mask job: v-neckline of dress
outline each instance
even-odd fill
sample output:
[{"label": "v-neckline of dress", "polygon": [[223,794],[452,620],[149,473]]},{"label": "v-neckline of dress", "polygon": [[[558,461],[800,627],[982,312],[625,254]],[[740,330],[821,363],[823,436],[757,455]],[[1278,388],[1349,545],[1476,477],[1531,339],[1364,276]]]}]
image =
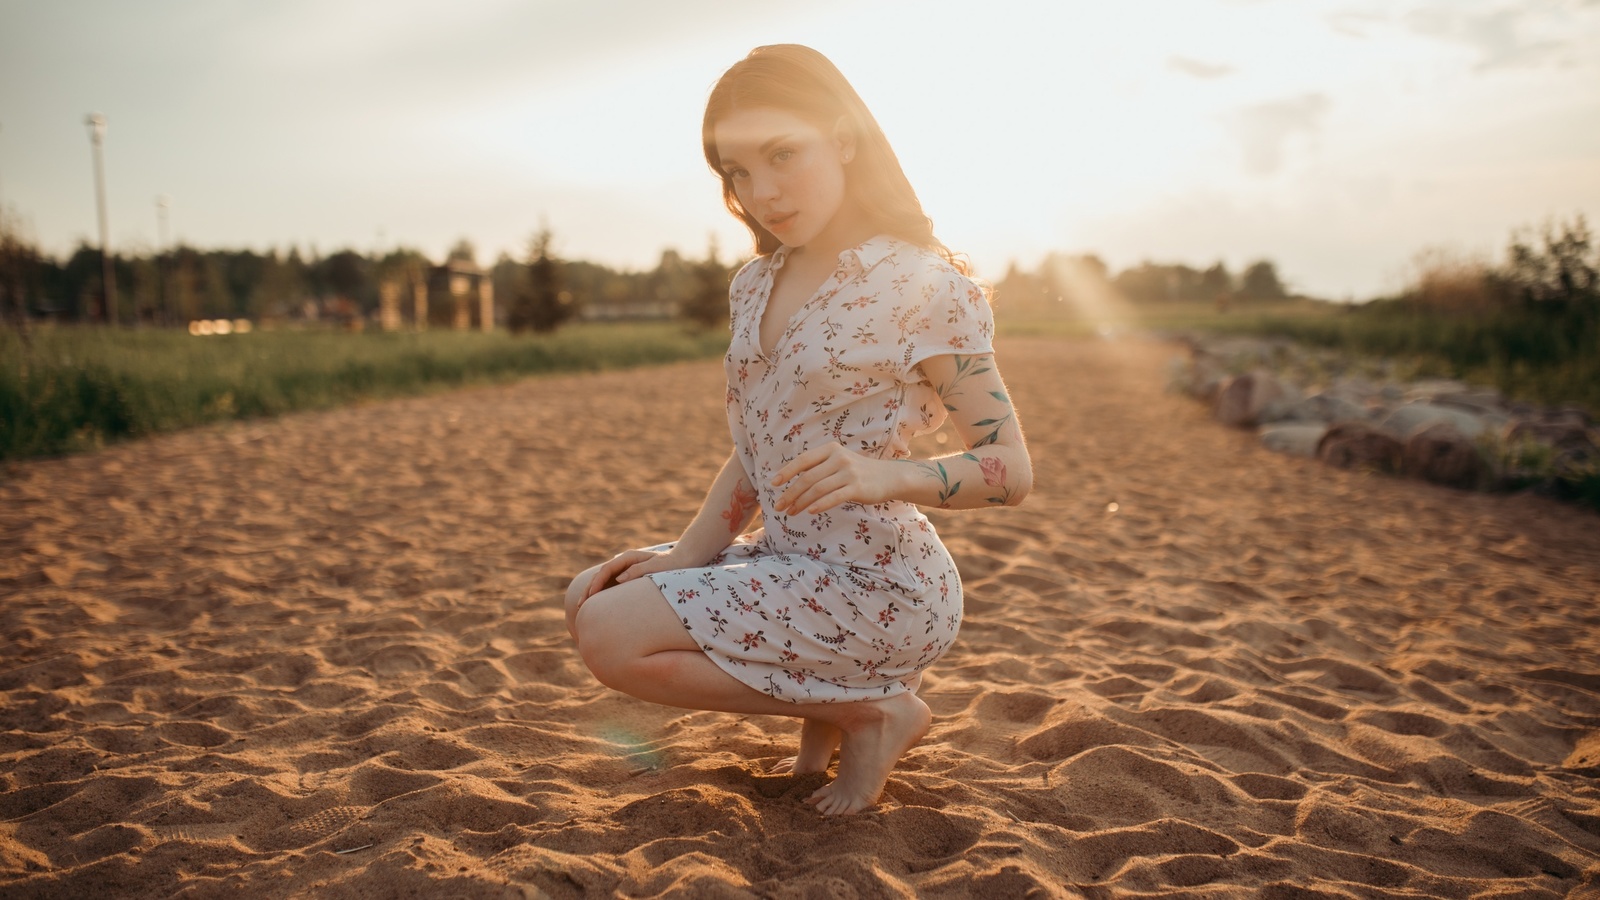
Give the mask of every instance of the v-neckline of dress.
[{"label": "v-neckline of dress", "polygon": [[[778,335],[770,352],[762,344],[762,333],[765,317],[769,309],[775,285],[777,268],[770,265],[766,274],[767,284],[752,324],[752,338],[758,357],[769,364],[775,361],[794,330],[809,317],[813,307],[824,303],[838,292],[846,282],[839,278],[845,264],[841,256],[833,269],[807,300],[791,313],[783,329]],[[782,262],[787,263],[787,255]]]}]

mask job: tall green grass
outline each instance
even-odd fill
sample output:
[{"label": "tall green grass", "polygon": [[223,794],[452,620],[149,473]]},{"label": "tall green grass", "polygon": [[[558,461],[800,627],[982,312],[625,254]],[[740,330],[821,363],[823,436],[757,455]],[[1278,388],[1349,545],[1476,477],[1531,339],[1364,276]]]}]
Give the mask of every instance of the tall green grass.
[{"label": "tall green grass", "polygon": [[1600,414],[1600,320],[1582,315],[1559,315],[1517,310],[1470,316],[1428,311],[1390,300],[1347,309],[1330,308],[1317,314],[1232,321],[1221,318],[1207,326],[1214,330],[1284,336],[1308,344],[1332,348],[1354,355],[1402,360],[1421,374],[1451,377],[1494,386],[1510,397],[1549,406],[1577,405]]},{"label": "tall green grass", "polygon": [[326,331],[270,331],[203,337],[175,331],[62,326],[35,329],[29,347],[13,331],[0,331],[0,460],[64,454],[112,442],[224,420],[273,415],[296,410],[326,408],[360,399],[399,396],[459,385],[504,381],[539,373],[599,370],[714,356],[726,350],[724,331],[692,331],[677,323],[575,324],[549,336],[514,336],[503,332],[349,333]]}]

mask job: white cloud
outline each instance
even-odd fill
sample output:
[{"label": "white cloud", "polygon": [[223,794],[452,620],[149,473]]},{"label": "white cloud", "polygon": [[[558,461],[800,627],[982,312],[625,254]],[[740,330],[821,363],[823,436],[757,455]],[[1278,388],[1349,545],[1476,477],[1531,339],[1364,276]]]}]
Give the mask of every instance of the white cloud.
[{"label": "white cloud", "polygon": [[1258,175],[1270,175],[1282,168],[1289,142],[1296,135],[1316,136],[1321,120],[1333,104],[1323,93],[1309,93],[1302,96],[1257,104],[1243,108],[1230,117],[1231,130],[1241,146],[1246,171]]},{"label": "white cloud", "polygon": [[1234,73],[1237,69],[1229,64],[1211,63],[1175,55],[1168,59],[1169,67],[1186,75],[1203,80],[1220,78]]},{"label": "white cloud", "polygon": [[1482,72],[1500,68],[1535,67],[1554,62],[1563,62],[1570,45],[1566,40],[1548,36],[1561,29],[1564,11],[1545,2],[1533,3],[1525,2],[1519,6],[1509,6],[1488,10],[1464,10],[1457,6],[1434,5],[1415,8],[1404,17],[1405,24],[1416,34],[1448,40],[1467,45],[1479,54],[1474,70]]}]

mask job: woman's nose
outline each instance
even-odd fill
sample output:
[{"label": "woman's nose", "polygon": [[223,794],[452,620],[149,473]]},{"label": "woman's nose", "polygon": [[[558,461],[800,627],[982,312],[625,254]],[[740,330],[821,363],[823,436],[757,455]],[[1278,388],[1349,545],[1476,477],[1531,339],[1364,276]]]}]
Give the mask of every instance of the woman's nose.
[{"label": "woman's nose", "polygon": [[780,194],[778,179],[770,173],[753,173],[752,178],[752,194],[757,200],[766,201],[777,199]]}]

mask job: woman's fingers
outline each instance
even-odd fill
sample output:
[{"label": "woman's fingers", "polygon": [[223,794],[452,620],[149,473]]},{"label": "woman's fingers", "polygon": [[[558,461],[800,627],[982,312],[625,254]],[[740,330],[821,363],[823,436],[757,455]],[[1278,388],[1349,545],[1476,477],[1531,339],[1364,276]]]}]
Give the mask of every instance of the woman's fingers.
[{"label": "woman's fingers", "polygon": [[817,513],[851,499],[851,489],[854,483],[847,473],[840,472],[818,479],[796,499],[792,506],[795,513],[807,512]]},{"label": "woman's fingers", "polygon": [[778,509],[793,514],[806,508],[805,496],[817,496],[813,489],[823,480],[846,471],[846,478],[851,464],[850,451],[836,442],[830,442],[796,456],[773,477],[773,485],[780,485],[792,480],[788,490],[778,497]]},{"label": "woman's fingers", "polygon": [[830,455],[797,472],[788,487],[777,501],[778,508],[786,513],[793,514],[805,508],[804,503],[805,498],[812,495],[815,488],[820,482],[836,474],[842,462]]},{"label": "woman's fingers", "polygon": [[837,442],[831,442],[804,452],[781,468],[774,474],[772,482],[774,486],[781,486],[799,473],[809,470],[828,458],[832,453],[834,448],[843,449]]},{"label": "woman's fingers", "polygon": [[654,555],[643,551],[628,551],[614,557],[602,565],[593,578],[586,593],[585,600],[596,593],[622,581],[629,570],[643,559],[649,559]]}]

